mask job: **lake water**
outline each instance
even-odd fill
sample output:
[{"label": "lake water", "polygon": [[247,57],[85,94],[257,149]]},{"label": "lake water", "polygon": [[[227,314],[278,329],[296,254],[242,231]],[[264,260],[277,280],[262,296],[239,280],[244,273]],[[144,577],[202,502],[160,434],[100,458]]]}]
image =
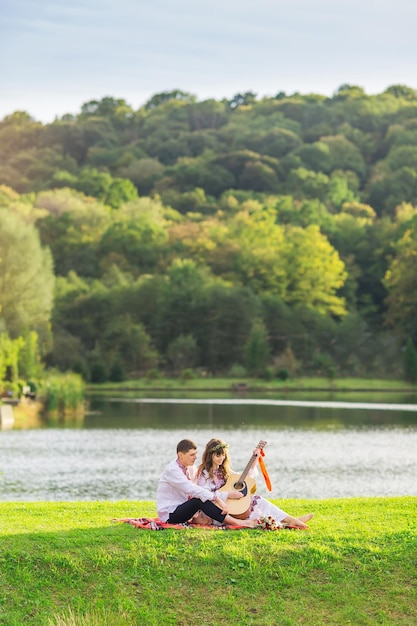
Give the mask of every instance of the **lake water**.
[{"label": "lake water", "polygon": [[21,501],[120,500],[154,500],[157,481],[165,465],[174,457],[177,441],[186,437],[196,441],[200,453],[211,436],[221,437],[229,443],[234,471],[242,471],[259,439],[267,440],[265,462],[271,478],[273,490],[269,494],[260,474],[257,480],[257,493],[272,498],[323,498],[361,496],[417,495],[417,400],[415,396],[373,398],[372,404],[356,396],[354,403],[345,397],[324,400],[308,393],[308,398],[216,398],[146,398],[142,397],[90,398],[90,411],[81,422],[44,422],[40,428],[0,431],[0,499]]}]

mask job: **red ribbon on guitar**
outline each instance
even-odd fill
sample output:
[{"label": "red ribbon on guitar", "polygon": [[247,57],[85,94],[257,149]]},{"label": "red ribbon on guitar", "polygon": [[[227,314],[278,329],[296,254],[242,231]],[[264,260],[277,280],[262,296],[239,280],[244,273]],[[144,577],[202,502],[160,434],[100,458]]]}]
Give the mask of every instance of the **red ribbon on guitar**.
[{"label": "red ribbon on guitar", "polygon": [[262,474],[264,478],[268,491],[272,491],[272,487],[269,475],[266,468],[263,458],[265,454],[262,448],[260,451],[260,455],[258,458],[258,460]]}]

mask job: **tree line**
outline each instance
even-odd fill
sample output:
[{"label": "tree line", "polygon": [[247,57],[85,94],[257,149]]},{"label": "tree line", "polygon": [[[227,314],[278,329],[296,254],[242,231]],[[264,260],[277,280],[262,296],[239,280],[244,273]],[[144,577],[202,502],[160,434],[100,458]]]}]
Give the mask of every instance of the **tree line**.
[{"label": "tree line", "polygon": [[258,99],[252,92],[236,95],[232,100],[199,102],[193,95],[180,91],[158,93],[136,112],[123,100],[108,98],[84,104],[78,115],[66,115],[50,124],[42,124],[20,111],[0,121],[0,349],[0,375],[9,379],[20,358],[21,371],[29,372],[43,365],[81,372],[86,380],[116,380],[159,370],[175,374],[189,370],[211,373],[247,373],[265,376],[304,373],[319,374],[403,376],[415,379],[417,320],[417,91],[396,84],[381,94],[369,97],[359,86],[342,85],[332,97],[278,93],[275,97]]}]

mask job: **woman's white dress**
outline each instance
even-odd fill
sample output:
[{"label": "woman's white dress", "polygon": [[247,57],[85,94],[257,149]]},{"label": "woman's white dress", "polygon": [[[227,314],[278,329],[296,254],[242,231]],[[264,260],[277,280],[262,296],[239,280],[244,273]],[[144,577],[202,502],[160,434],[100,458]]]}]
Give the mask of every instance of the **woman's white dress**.
[{"label": "woman's white dress", "polygon": [[[259,519],[263,517],[271,517],[278,523],[288,516],[288,514],[261,496],[255,494],[251,496],[251,501],[250,512],[248,518],[251,519]],[[211,491],[216,491],[225,485],[225,481],[220,471],[215,471],[212,479],[206,469],[202,473],[197,479],[197,484],[202,487]],[[218,496],[225,500],[227,499],[227,493],[219,492]]]}]

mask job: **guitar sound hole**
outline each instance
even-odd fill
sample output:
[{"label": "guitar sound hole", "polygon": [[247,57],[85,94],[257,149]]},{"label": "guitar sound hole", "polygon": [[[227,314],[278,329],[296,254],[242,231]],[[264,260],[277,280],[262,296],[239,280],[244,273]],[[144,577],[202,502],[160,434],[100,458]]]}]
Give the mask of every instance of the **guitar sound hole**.
[{"label": "guitar sound hole", "polygon": [[244,487],[244,483],[240,482],[236,482],[234,485],[234,489],[239,491],[243,489]]}]

